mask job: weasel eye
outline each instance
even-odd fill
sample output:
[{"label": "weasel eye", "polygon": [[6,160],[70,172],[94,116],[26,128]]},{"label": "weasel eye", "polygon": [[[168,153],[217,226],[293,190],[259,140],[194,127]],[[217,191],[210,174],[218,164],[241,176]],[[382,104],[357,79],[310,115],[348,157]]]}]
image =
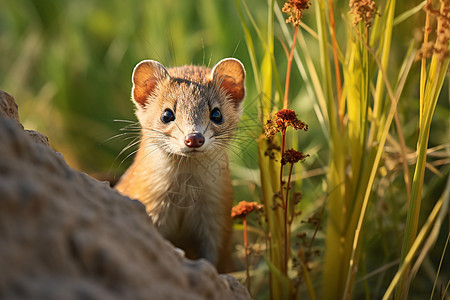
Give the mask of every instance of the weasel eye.
[{"label": "weasel eye", "polygon": [[222,114],[219,108],[215,108],[211,111],[210,116],[210,120],[217,124],[219,124],[222,120]]},{"label": "weasel eye", "polygon": [[169,123],[170,122],[175,120],[175,115],[172,110],[167,108],[168,109],[165,109],[161,117],[161,121],[165,124]]}]

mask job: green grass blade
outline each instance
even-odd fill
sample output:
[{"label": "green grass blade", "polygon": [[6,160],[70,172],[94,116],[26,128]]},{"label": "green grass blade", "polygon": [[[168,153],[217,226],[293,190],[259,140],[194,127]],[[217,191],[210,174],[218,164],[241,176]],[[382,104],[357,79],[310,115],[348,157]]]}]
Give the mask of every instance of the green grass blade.
[{"label": "green grass blade", "polygon": [[401,23],[407,19],[411,17],[419,12],[423,10],[424,6],[425,6],[427,1],[423,1],[418,5],[408,10],[397,16],[394,20],[393,25],[395,26]]},{"label": "green grass blade", "polygon": [[450,176],[447,181],[447,187],[446,191],[443,195],[437,202],[428,217],[424,225],[415,239],[412,245],[405,256],[405,258],[387,289],[382,299],[386,300],[390,299],[393,293],[396,286],[401,282],[401,278],[406,274],[412,261],[414,257],[418,252],[420,247],[425,240],[427,238],[432,226],[437,224],[438,228],[441,224],[435,220],[439,217],[439,215],[443,216],[441,222],[443,219],[448,209],[450,199],[449,194]]},{"label": "green grass blade", "polygon": [[244,16],[240,5],[239,0],[235,0],[235,4],[237,8],[241,22],[242,27],[243,27],[245,39],[248,49],[248,51],[252,67],[256,89],[260,95],[261,92],[261,82],[259,76],[259,72],[257,64],[256,55],[253,40],[249,30],[246,24]]}]

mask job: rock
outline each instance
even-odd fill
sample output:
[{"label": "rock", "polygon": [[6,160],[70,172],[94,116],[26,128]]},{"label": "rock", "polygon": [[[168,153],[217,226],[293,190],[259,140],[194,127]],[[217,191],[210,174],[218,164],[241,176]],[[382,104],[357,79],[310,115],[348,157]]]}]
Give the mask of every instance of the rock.
[{"label": "rock", "polygon": [[13,97],[7,93],[1,90],[0,91],[0,115],[4,117],[13,119],[14,120],[18,123],[20,123],[18,111],[18,106],[15,101]]},{"label": "rock", "polygon": [[30,137],[32,141],[38,144],[47,145],[45,146],[50,146],[48,137],[41,133],[36,131],[30,130],[25,130],[25,131]]},{"label": "rock", "polygon": [[83,173],[73,170],[67,165],[62,156],[43,143],[34,143],[18,123],[18,114],[10,109],[15,107],[5,94],[0,93],[0,279],[0,299],[7,299],[250,299],[249,292],[230,275],[219,275],[211,264],[204,260],[192,261],[182,258],[169,243],[161,237],[151,223],[141,203],[123,196],[109,187],[108,183],[98,181]]},{"label": "rock", "polygon": [[[4,91],[0,90],[0,115],[6,118],[12,119],[16,121],[23,130],[23,126],[20,122],[18,111],[18,106],[13,97]],[[24,130],[32,139],[36,143],[45,145],[50,146],[48,137],[39,132],[31,130]]]}]

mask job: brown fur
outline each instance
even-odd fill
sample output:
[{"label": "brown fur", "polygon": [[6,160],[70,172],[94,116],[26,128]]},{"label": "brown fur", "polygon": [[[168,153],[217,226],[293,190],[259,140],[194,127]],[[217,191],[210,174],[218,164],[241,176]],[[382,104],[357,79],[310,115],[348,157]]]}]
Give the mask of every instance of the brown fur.
[{"label": "brown fur", "polygon": [[[241,63],[234,59],[225,59],[218,63],[212,70],[204,67],[188,66],[167,69],[156,61],[144,61],[137,65],[133,73],[133,85],[132,98],[137,107],[136,113],[142,128],[140,145],[133,164],[122,177],[116,187],[120,192],[143,202],[155,225],[164,237],[183,250],[189,258],[206,258],[218,267],[218,271],[224,271],[228,262],[230,241],[232,226],[230,213],[233,202],[233,195],[226,151],[241,116],[240,106],[245,94],[244,84],[245,72]],[[202,133],[205,138],[204,146],[194,149],[188,147],[183,143],[187,135],[196,132]],[[223,117],[222,123],[216,124],[210,120],[210,113],[215,108],[219,108]],[[160,119],[165,109],[171,109],[175,115],[175,120],[166,124]]]}]

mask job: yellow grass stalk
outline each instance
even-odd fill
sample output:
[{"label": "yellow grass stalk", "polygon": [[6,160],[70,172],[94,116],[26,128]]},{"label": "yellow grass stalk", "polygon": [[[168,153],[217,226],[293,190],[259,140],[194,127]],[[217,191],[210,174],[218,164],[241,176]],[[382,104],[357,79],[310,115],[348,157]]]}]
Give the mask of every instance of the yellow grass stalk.
[{"label": "yellow grass stalk", "polygon": [[[415,255],[419,252],[421,246],[425,241],[427,239],[437,239],[437,235],[436,231],[438,232],[442,223],[446,216],[448,210],[450,199],[449,186],[450,188],[450,177],[447,181],[447,187],[441,198],[437,202],[434,207],[413,243],[405,256],[405,257],[393,279],[387,289],[382,299],[386,300],[390,299],[396,286],[401,282],[402,278],[407,275],[409,267],[413,260]],[[435,232],[434,234],[429,234],[431,230]]]},{"label": "yellow grass stalk", "polygon": [[[412,184],[411,198],[409,204],[404,238],[401,257],[403,263],[416,238],[420,214],[422,193],[427,153],[428,141],[430,133],[431,122],[442,86],[447,73],[450,57],[449,53],[450,49],[450,43],[448,38],[450,35],[449,20],[443,17],[438,17],[437,28],[437,37],[428,72],[425,71],[426,65],[422,60],[421,81],[421,85],[424,89],[420,96],[419,136],[417,144],[417,160],[413,177]],[[396,299],[403,299],[407,297],[409,287],[411,279],[407,271],[400,279],[400,284],[396,294]],[[439,3],[441,3],[440,14],[442,14],[450,8],[450,0],[444,0]],[[426,22],[429,22],[427,17]]]}]

